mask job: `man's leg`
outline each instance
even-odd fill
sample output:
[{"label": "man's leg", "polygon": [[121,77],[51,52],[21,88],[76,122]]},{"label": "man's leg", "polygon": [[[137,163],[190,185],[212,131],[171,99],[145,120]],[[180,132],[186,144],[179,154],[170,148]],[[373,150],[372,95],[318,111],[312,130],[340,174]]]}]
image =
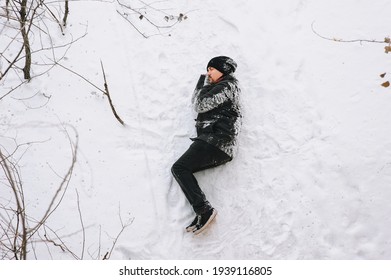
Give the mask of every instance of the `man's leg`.
[{"label": "man's leg", "polygon": [[172,168],[172,172],[174,177],[177,181],[194,210],[198,214],[202,214],[204,213],[212,208],[210,204],[207,200],[196,179],[193,174],[193,173],[223,164],[231,160],[231,158],[217,148],[201,140],[195,140],[189,148],[175,163]]}]

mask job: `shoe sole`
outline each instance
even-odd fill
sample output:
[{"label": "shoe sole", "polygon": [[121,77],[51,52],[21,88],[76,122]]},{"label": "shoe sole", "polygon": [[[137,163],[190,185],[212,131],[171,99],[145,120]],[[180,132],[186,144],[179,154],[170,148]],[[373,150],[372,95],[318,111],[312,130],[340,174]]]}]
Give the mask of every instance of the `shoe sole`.
[{"label": "shoe sole", "polygon": [[190,226],[192,227],[187,227],[186,230],[187,232],[191,232],[197,227],[195,226]]},{"label": "shoe sole", "polygon": [[[193,232],[197,225],[197,221],[196,224],[187,226],[185,229],[187,232]],[[198,219],[198,214],[197,217]]]},{"label": "shoe sole", "polygon": [[197,230],[193,231],[194,234],[197,235],[204,231],[212,221],[213,221],[217,214],[217,210],[213,210],[213,212],[209,219],[208,220],[203,227]]}]

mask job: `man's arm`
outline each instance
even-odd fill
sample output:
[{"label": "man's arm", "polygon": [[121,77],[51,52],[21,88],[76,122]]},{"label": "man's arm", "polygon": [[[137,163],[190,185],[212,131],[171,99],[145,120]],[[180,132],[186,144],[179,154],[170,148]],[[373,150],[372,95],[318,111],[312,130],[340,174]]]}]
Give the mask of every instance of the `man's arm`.
[{"label": "man's arm", "polygon": [[207,80],[205,74],[201,74],[199,79],[197,83],[196,88],[194,90],[191,101],[193,105],[195,104],[196,100],[197,100],[202,88],[205,84]]},{"label": "man's arm", "polygon": [[212,87],[210,86],[205,86],[201,88],[197,89],[197,86],[196,88],[193,100],[195,111],[199,113],[203,113],[211,110],[217,107],[225,102],[230,98],[232,98],[232,91],[231,86],[227,83],[223,82]]}]

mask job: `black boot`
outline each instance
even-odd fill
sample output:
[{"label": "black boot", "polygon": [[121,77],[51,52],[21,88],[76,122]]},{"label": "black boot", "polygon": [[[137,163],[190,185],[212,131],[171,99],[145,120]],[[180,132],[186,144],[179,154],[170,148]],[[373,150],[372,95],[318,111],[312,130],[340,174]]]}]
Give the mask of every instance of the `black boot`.
[{"label": "black boot", "polygon": [[187,226],[186,229],[187,232],[190,232],[194,230],[198,222],[200,216],[198,215],[196,215],[196,216],[190,225]]},{"label": "black boot", "polygon": [[200,215],[198,215],[198,221],[194,227],[193,229],[193,233],[197,235],[198,234],[205,230],[208,225],[210,224],[217,214],[217,211],[213,208]]}]

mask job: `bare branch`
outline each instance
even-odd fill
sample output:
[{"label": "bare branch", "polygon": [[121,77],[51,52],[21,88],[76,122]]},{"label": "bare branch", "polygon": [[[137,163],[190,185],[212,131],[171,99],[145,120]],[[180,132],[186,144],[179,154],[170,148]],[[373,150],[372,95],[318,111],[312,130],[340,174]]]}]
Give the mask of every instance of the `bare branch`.
[{"label": "bare branch", "polygon": [[[116,0],[123,11],[117,10],[117,13],[122,17],[141,35],[145,38],[147,38],[158,35],[169,35],[169,31],[177,24],[183,20],[187,19],[187,15],[185,13],[181,13],[177,16],[172,15],[165,12],[161,9],[158,9],[152,6],[152,3],[148,4],[142,1],[140,1],[144,6],[140,8],[135,8],[130,6],[123,3],[119,0]],[[140,20],[144,20],[159,33],[148,35],[140,30],[133,22],[129,17],[131,16],[136,16]],[[153,11],[161,15],[157,16],[163,21],[163,24],[157,23],[157,21],[151,19],[147,12],[144,10],[146,10]],[[154,4],[166,1],[157,1]],[[163,33],[162,30],[169,30],[165,33]],[[171,24],[168,22],[172,22]]]},{"label": "bare branch", "polygon": [[65,66],[57,62],[55,62],[55,64],[70,72],[75,75],[79,77],[85,81],[96,89],[104,94],[105,94],[105,91],[100,88],[91,82],[86,78],[80,74]]},{"label": "bare branch", "polygon": [[58,247],[64,252],[66,252],[66,250],[63,246],[62,244],[59,244],[54,241],[53,240],[48,238],[47,234],[44,235],[46,241],[53,244],[54,246]]},{"label": "bare branch", "polygon": [[84,257],[85,245],[86,240],[85,227],[83,221],[82,215],[80,207],[80,202],[79,195],[77,190],[76,188],[77,200],[77,204],[79,216],[81,224],[83,236],[82,243],[82,248],[81,259],[85,258]]},{"label": "bare branch", "polygon": [[133,223],[134,219],[135,218],[130,218],[125,224],[123,223],[121,215],[119,213],[119,217],[121,225],[121,229],[115,238],[113,242],[113,244],[110,250],[111,251],[106,252],[102,260],[106,260],[110,259],[111,256],[113,251],[115,248],[116,244],[118,241],[124,230]]},{"label": "bare branch", "polygon": [[348,40],[333,38],[327,37],[320,34],[315,30],[314,26],[315,22],[314,21],[311,25],[311,28],[314,34],[323,39],[336,42],[349,43],[355,43],[359,42],[360,43],[364,42],[377,43],[390,43],[390,38],[387,37],[383,40],[377,40],[359,39]]},{"label": "bare branch", "polygon": [[[24,80],[30,81],[33,77],[32,72],[33,67],[42,56],[33,59],[33,54],[47,50],[52,51],[53,59],[57,60],[54,55],[54,49],[58,48],[53,45],[51,36],[47,24],[49,21],[57,23],[64,36],[63,26],[59,18],[55,13],[55,2],[51,2],[43,0],[6,0],[6,10],[8,23],[0,23],[6,28],[13,33],[17,32],[11,40],[5,50],[9,50],[17,48],[19,51],[7,54],[5,51],[0,53],[0,64],[6,60],[5,69],[0,69],[0,80],[4,79],[11,69],[22,70]],[[51,43],[50,48],[45,48],[37,49],[34,40],[30,43],[30,37],[36,36],[35,31],[40,36],[44,35]],[[65,7],[66,13],[63,20],[65,20],[69,11],[68,0],[66,0]],[[23,59],[23,67],[17,65],[18,62]],[[41,29],[42,25],[46,26],[46,30]],[[12,55],[12,58],[7,58],[7,55]],[[12,23],[17,23],[19,27]],[[68,44],[73,44],[73,40]],[[41,44],[43,42],[41,37]]]},{"label": "bare branch", "polygon": [[102,93],[106,96],[107,96],[110,106],[115,117],[122,125],[125,125],[124,121],[121,119],[116,111],[111,98],[109,91],[106,77],[102,61],[101,64],[101,65],[104,81],[104,89],[102,89],[97,86],[82,75],[63,65],[57,62],[55,62],[56,64],[75,75],[79,77],[85,81],[96,89]]},{"label": "bare branch", "polygon": [[[44,233],[45,240],[43,241],[48,241],[54,245],[60,247],[62,251],[63,250],[71,254],[74,259],[79,260],[81,259],[75,254],[75,253],[70,250],[59,235],[52,229],[46,225],[43,226],[45,234]],[[55,236],[55,239],[51,238],[48,237],[47,229],[48,230]],[[56,241],[57,239],[57,243]]]},{"label": "bare branch", "polygon": [[[57,23],[58,24],[62,34],[64,35],[64,31],[59,19],[58,20],[56,15],[55,15],[47,4],[43,3],[43,5],[53,18]],[[67,4],[68,0],[67,2],[66,0],[66,6]]]},{"label": "bare branch", "polygon": [[[39,221],[35,227],[29,229],[29,234],[33,235],[46,221],[57,208],[60,204],[68,188],[75,164],[77,159],[78,139],[78,135],[75,130],[76,136],[76,143],[72,143],[71,139],[68,132],[64,126],[63,129],[67,136],[71,146],[72,156],[71,164],[66,174],[63,178],[53,197],[52,198],[50,203],[44,215]],[[57,202],[58,196],[59,198]]]},{"label": "bare branch", "polygon": [[13,68],[15,64],[18,60],[24,49],[24,47],[22,47],[14,58],[13,61],[10,62],[8,66],[3,73],[0,73],[0,81],[5,77],[9,70]]},{"label": "bare branch", "polygon": [[[13,167],[12,163],[3,153],[0,148],[0,163],[6,177],[8,181],[14,197],[16,205],[16,211],[15,209],[16,217],[16,223],[15,234],[13,238],[12,246],[12,250],[14,254],[15,259],[26,259],[27,254],[27,250],[26,246],[27,242],[27,231],[25,211],[24,200],[22,188],[17,184],[21,182],[16,179],[19,177],[17,169]],[[19,247],[19,239],[21,239],[21,244]],[[21,227],[21,232],[19,232],[19,227]]]},{"label": "bare branch", "polygon": [[63,26],[65,27],[67,24],[67,20],[69,13],[69,1],[67,0],[65,0],[65,10],[63,20]]},{"label": "bare branch", "polygon": [[117,13],[127,21],[137,32],[145,38],[149,38],[150,37],[146,35],[137,28],[124,14],[117,10]]},{"label": "bare branch", "polygon": [[108,97],[109,103],[113,113],[117,120],[123,125],[124,125],[124,123],[122,119],[121,119],[117,113],[113,104],[112,101],[109,91],[108,86],[104,69],[102,61],[101,62],[101,66],[104,79],[104,86],[105,90],[104,94]]}]

